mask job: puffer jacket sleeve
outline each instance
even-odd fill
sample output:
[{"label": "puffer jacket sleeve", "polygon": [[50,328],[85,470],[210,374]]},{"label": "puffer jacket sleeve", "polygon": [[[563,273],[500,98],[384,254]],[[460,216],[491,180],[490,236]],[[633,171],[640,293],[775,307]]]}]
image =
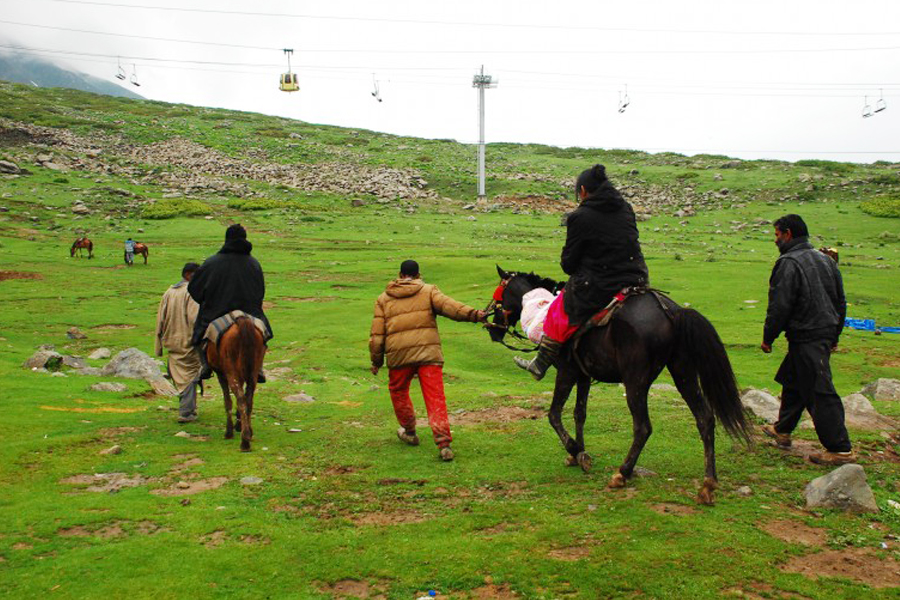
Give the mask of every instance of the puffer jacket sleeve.
[{"label": "puffer jacket sleeve", "polygon": [[563,272],[569,275],[573,275],[576,271],[581,261],[583,254],[583,246],[586,240],[578,222],[578,212],[569,215],[567,219],[567,239],[561,253],[560,265]]},{"label": "puffer jacket sleeve", "polygon": [[477,309],[464,304],[455,300],[444,294],[435,286],[431,286],[431,305],[434,312],[438,314],[456,321],[469,321],[473,322],[477,321]]},{"label": "puffer jacket sleeve", "polygon": [[369,342],[369,347],[371,362],[373,366],[380,367],[384,364],[385,344],[385,327],[384,310],[381,296],[376,301],[374,309],[374,316],[371,327]]},{"label": "puffer jacket sleeve", "polygon": [[798,293],[801,275],[799,268],[795,261],[788,259],[782,259],[777,261],[770,278],[767,311],[763,339],[764,343],[771,345],[781,332],[785,331]]}]

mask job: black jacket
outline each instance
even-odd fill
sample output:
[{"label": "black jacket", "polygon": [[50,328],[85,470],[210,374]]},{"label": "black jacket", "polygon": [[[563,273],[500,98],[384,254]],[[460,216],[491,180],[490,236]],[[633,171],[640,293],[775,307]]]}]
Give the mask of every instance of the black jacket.
[{"label": "black jacket", "polygon": [[781,255],[774,265],[769,284],[769,296],[763,341],[770,346],[783,330],[789,342],[806,342],[824,340],[836,345],[842,331],[846,314],[846,304],[841,275],[836,263],[833,259],[815,249],[809,242],[807,237],[797,237],[780,248]]},{"label": "black jacket", "polygon": [[609,181],[605,181],[595,192],[583,200],[579,208],[570,214],[567,220],[567,239],[561,255],[561,269],[571,277],[566,284],[564,300],[566,312],[572,325],[580,324],[598,310],[602,309],[620,289],[627,286],[648,284],[649,278],[648,269],[641,251],[635,216],[631,206],[612,185]]},{"label": "black jacket", "polygon": [[203,337],[206,329],[211,321],[233,310],[241,310],[263,320],[271,334],[271,328],[262,308],[265,291],[263,272],[258,261],[250,255],[252,244],[244,239],[226,240],[218,253],[208,258],[195,273],[188,286],[188,292],[199,305],[199,312],[195,324],[192,341],[196,345]]}]

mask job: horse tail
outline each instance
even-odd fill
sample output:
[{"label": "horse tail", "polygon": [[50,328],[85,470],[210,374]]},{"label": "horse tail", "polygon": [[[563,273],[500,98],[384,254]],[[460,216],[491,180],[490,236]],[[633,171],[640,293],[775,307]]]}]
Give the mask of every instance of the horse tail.
[{"label": "horse tail", "polygon": [[723,343],[712,324],[696,310],[683,308],[676,310],[674,320],[676,335],[676,351],[690,367],[691,377],[697,377],[703,397],[728,434],[736,438],[749,442],[748,426],[738,390],[736,378]]},{"label": "horse tail", "polygon": [[238,328],[238,350],[237,365],[245,386],[251,385],[255,386],[257,374],[256,372],[257,331],[251,320],[247,318],[238,318],[235,323]]}]

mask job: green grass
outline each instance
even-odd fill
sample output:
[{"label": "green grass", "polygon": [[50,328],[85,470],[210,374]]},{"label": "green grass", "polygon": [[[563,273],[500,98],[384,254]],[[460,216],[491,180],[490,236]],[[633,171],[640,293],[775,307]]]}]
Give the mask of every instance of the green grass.
[{"label": "green grass", "polygon": [[[457,460],[441,464],[424,426],[418,449],[398,443],[385,378],[368,374],[367,340],[373,302],[406,257],[419,260],[425,279],[462,302],[484,307],[497,283],[495,265],[561,278],[557,260],[564,237],[558,215],[463,211],[475,188],[472,149],[446,140],[416,140],[235,112],[114,99],[0,84],[3,117],[50,123],[60,114],[79,122],[59,125],[87,135],[109,134],[111,123],[127,143],[146,144],[177,134],[235,157],[256,146],[274,162],[346,162],[416,169],[442,197],[440,202],[350,205],[349,198],[252,183],[252,197],[169,198],[148,168],[140,177],[52,171],[34,163],[36,149],[0,136],[0,156],[15,159],[33,175],[0,180],[0,267],[41,277],[0,280],[0,367],[5,443],[0,451],[0,594],[10,597],[214,597],[330,598],[335,583],[353,579],[390,598],[412,598],[435,588],[441,597],[465,597],[488,584],[530,598],[712,598],[756,594],[764,597],[893,598],[897,588],[876,589],[842,578],[810,579],[780,570],[782,563],[815,550],[777,540],[759,526],[783,517],[825,530],[830,548],[872,548],[896,561],[900,515],[886,504],[897,497],[898,466],[878,453],[898,450],[876,432],[850,431],[882,513],[859,516],[803,508],[802,487],[825,471],[759,443],[746,449],[720,434],[717,444],[720,488],[716,507],[698,507],[693,500],[703,474],[702,446],[686,404],[669,392],[654,392],[649,403],[655,431],[638,464],[658,474],[634,480],[629,491],[607,491],[604,485],[631,443],[631,420],[619,386],[596,385],[588,406],[586,441],[596,465],[591,474],[563,467],[564,451],[544,418],[470,423],[459,413],[549,406],[552,381],[535,382],[513,367],[510,354],[474,325],[441,320],[447,394]],[[805,161],[799,164],[731,159],[509,144],[491,146],[491,195],[527,193],[570,196],[568,180],[594,162],[605,162],[615,183],[717,191],[728,186],[731,199],[684,220],[660,211],[639,226],[654,285],[709,317],[725,342],[741,387],[777,388],[772,380],[786,344],[779,338],[772,356],[759,352],[769,272],[777,254],[768,222],[790,211],[804,215],[817,245],[839,246],[850,315],[900,326],[900,246],[891,222],[861,211],[860,204],[890,189],[891,166]],[[242,455],[235,440],[225,440],[220,390],[214,384],[200,402],[201,420],[187,425],[175,424],[174,399],[150,396],[148,384],[128,379],[125,393],[92,392],[89,385],[109,378],[25,372],[20,365],[43,343],[83,357],[96,347],[152,349],[156,303],[187,260],[201,260],[218,249],[227,223],[244,222],[266,274],[268,313],[275,332],[265,364],[272,377],[256,396],[254,452]],[[900,337],[847,331],[833,362],[836,387],[845,396],[878,377],[900,377]],[[113,472],[144,477],[147,482],[109,495],[61,482],[75,475]],[[151,245],[149,265],[122,266],[122,241],[130,235]],[[149,493],[216,476],[229,479],[217,489],[183,497]],[[82,232],[94,239],[96,259],[68,258],[68,246]],[[176,210],[168,219],[152,219],[144,207],[196,205],[213,220]],[[77,199],[95,212],[81,219],[68,210]],[[897,403],[875,402],[879,412],[900,419]],[[317,401],[290,404],[282,398],[303,391]],[[688,507],[690,514],[659,513],[660,504]],[[88,334],[83,341],[65,337],[72,325]],[[173,437],[182,428],[207,441]],[[245,476],[261,477],[261,486],[240,485]],[[191,456],[203,463],[174,471]],[[123,454],[99,455],[116,442]],[[735,493],[744,484],[754,489],[750,498]],[[518,173],[543,176],[530,181],[511,178]],[[802,196],[813,183],[824,191]],[[413,401],[425,416],[417,389]]]}]

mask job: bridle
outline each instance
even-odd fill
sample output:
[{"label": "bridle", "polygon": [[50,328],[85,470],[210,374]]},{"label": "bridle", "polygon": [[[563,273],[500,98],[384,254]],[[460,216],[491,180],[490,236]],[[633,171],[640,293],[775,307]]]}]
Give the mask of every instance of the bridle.
[{"label": "bridle", "polygon": [[[531,342],[528,337],[516,330],[514,325],[509,325],[509,318],[512,312],[503,308],[503,298],[506,288],[512,277],[502,280],[494,292],[491,300],[485,309],[486,316],[495,317],[499,317],[501,323],[485,322],[484,327],[489,329],[491,328],[503,330],[504,334],[508,334],[517,339]],[[516,352],[532,352],[537,351],[538,347],[522,348],[513,346],[500,339],[498,342],[505,347]]]}]

